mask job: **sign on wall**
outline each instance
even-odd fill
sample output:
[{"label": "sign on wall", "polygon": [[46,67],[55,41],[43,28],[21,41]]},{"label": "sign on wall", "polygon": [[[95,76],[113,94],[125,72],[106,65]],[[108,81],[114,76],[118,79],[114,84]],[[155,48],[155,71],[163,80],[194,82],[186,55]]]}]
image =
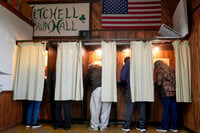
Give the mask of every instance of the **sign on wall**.
[{"label": "sign on wall", "polygon": [[42,4],[32,5],[33,9],[32,17],[35,24],[34,31],[34,36],[79,36],[79,30],[89,30],[89,3],[82,3],[78,4]]}]

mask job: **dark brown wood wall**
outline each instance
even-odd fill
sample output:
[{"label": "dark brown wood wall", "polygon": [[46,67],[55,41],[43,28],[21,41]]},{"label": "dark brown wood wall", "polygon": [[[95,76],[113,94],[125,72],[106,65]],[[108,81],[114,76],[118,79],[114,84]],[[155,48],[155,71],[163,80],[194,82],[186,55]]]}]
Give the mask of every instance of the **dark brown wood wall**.
[{"label": "dark brown wood wall", "polygon": [[0,133],[1,131],[1,130],[14,126],[23,122],[23,113],[24,115],[23,107],[23,103],[25,102],[21,101],[13,101],[13,92],[11,91],[5,91],[1,93],[0,94]]},{"label": "dark brown wood wall", "polygon": [[[192,103],[190,104],[183,104],[183,108],[181,111],[183,115],[179,117],[183,117],[183,124],[190,129],[196,132],[200,132],[200,101],[200,89],[200,85],[199,80],[200,76],[199,72],[200,60],[199,54],[200,46],[199,41],[200,43],[200,27],[200,19],[199,21],[200,15],[200,9],[198,9],[199,3],[200,5],[200,0],[186,0],[188,1],[189,13],[188,11],[189,21],[189,26],[191,34],[190,33],[189,37],[191,52],[191,61],[192,83]],[[157,31],[101,31],[101,4],[100,2],[98,3],[93,3],[92,6],[92,17],[91,26],[92,32],[92,36],[95,38],[151,38],[157,35]],[[177,4],[179,0],[162,0],[162,22],[168,25],[172,25],[172,17],[171,17]],[[39,2],[45,3],[54,2],[52,3],[61,2],[81,2],[81,0],[67,0],[69,1],[61,0],[27,0],[28,2],[33,3],[41,3]],[[157,110],[156,107],[161,106],[160,103],[155,103],[153,107],[151,109],[152,112],[157,111],[158,115],[154,115],[154,113],[151,114],[151,118],[156,120],[160,120],[161,110]],[[172,61],[173,66],[175,62],[170,60],[170,61],[170,65]],[[124,112],[119,110],[120,114]],[[195,13],[191,14],[192,10]],[[119,116],[120,119],[124,116]],[[123,103],[125,101],[118,101]],[[169,54],[165,54],[163,55],[167,55]],[[87,68],[87,66],[84,67]]]},{"label": "dark brown wood wall", "polygon": [[[200,131],[200,89],[200,53],[199,55],[200,47],[200,8],[199,8],[192,14],[190,14],[191,18],[190,23],[190,33],[189,38],[191,57],[191,71],[192,89],[192,103],[186,104],[185,105],[182,110],[183,116],[183,124],[190,129],[197,133],[199,133]],[[198,4],[197,5],[195,1],[194,3],[192,3],[191,7],[195,8]]]},{"label": "dark brown wood wall", "polygon": [[[161,121],[162,114],[161,103],[159,98],[159,94],[158,90],[155,90],[155,102],[153,103],[147,103],[147,117],[148,121],[157,121],[155,122]],[[118,90],[118,102],[112,106],[112,112],[111,119],[115,118],[117,120],[124,120],[125,103],[124,92],[125,88],[122,86],[119,85],[117,86]],[[175,62],[174,51],[172,50],[160,50],[154,57],[154,59],[159,58],[169,58],[170,64],[170,66],[174,68],[175,66]],[[122,51],[123,49],[117,51],[117,81],[119,81],[120,74],[123,63],[124,58],[130,55]],[[99,56],[93,51],[88,51],[88,57],[89,63],[100,60]],[[133,117],[133,121],[137,121],[137,105],[135,111],[134,109]],[[88,103],[89,101],[89,96],[88,98]],[[88,107],[88,112],[89,110],[89,105]]]},{"label": "dark brown wood wall", "polygon": [[[50,45],[48,49],[49,53],[49,59],[47,60],[52,60],[48,62],[48,70],[49,75],[48,79],[50,84],[46,84],[45,90],[44,92],[43,101],[41,105],[41,109],[39,119],[46,120],[53,120],[53,99],[51,99],[52,85],[50,80],[52,76],[53,71],[55,70],[56,56],[56,48],[52,48]],[[85,88],[84,95],[84,100],[81,102],[72,102],[71,105],[71,114],[73,119],[84,120],[89,120],[90,118],[90,112],[89,107],[91,91],[89,88]],[[112,104],[112,107],[110,119],[115,121],[116,120],[124,120],[125,101],[124,94],[125,87],[118,84],[117,89],[118,87],[118,102]],[[147,117],[148,121],[160,121],[161,119],[162,114],[161,103],[159,99],[159,97],[158,90],[155,90],[155,102],[153,103],[147,103]],[[84,79],[87,73],[88,65],[93,62],[101,60],[101,57],[99,57],[94,50],[94,47],[91,51],[90,48],[83,48],[83,71]],[[169,58],[171,66],[174,67],[175,60],[174,59],[174,51],[172,50],[162,50],[153,57],[155,58]],[[125,57],[129,56],[130,55],[122,51],[124,49],[121,49],[117,51],[117,81],[115,82],[119,81],[119,77],[121,69],[123,65],[123,61]],[[136,107],[133,116],[133,121],[137,121],[137,105]]]},{"label": "dark brown wood wall", "polygon": [[[199,82],[199,56],[198,52],[200,47],[199,44],[199,31],[200,23],[198,19],[200,12],[198,9],[192,16],[192,23],[189,25],[192,25],[192,33],[190,36],[191,53],[192,71],[192,87],[193,103],[186,106],[183,111],[183,115],[184,125],[193,130],[200,133],[200,129],[199,123],[200,117],[199,113],[200,109],[199,98],[200,90],[198,80]],[[128,31],[120,30],[101,30],[101,2],[96,3],[91,3],[91,22],[92,38],[110,38],[117,39],[115,38],[144,39],[153,38],[158,34],[158,30],[146,31],[137,30],[133,31],[127,30]],[[12,92],[4,92],[0,94],[0,129],[9,127],[21,122],[22,122],[23,113],[23,102],[18,102],[12,101]],[[51,99],[49,98],[51,85],[51,79],[47,79],[46,83],[48,88],[45,88],[44,99],[41,106],[40,116],[39,119],[52,120],[51,105]],[[179,0],[162,0],[162,22],[169,25],[172,25],[172,15],[177,4]],[[123,87],[119,86],[118,89],[118,97],[119,99],[117,104],[113,104],[112,108],[111,119],[123,120],[124,114],[123,116],[125,104],[123,93]],[[148,120],[153,121],[160,121],[162,112],[161,108],[161,104],[158,98],[158,95],[156,91],[155,97],[156,103],[149,103],[148,106],[149,113],[148,114]],[[73,102],[71,106],[72,106],[72,118],[82,118],[89,119],[89,109],[87,104],[87,111],[84,113],[85,107],[81,102]],[[48,76],[52,76],[53,72],[55,68],[56,54],[55,49],[51,48],[49,50],[49,64]],[[28,2],[33,3],[39,3],[73,2],[86,2],[86,0],[31,0],[27,0]],[[170,58],[170,63],[174,68],[174,56],[172,51],[162,51],[164,52],[157,57],[160,58]],[[84,56],[83,63],[84,64],[83,69],[84,76],[86,75],[87,65],[96,58],[94,56],[92,60],[88,59],[90,52],[86,50],[86,56]],[[122,53],[118,50],[118,57],[116,57],[120,60],[118,63],[119,68],[117,71],[119,80],[120,65],[122,65],[122,61],[121,61],[124,57]],[[191,10],[195,9],[199,4],[199,0],[189,0],[190,4]],[[90,92],[87,92],[88,94],[86,100],[88,104],[89,102]],[[137,115],[134,115],[133,116],[133,120],[136,120]],[[13,110],[19,113],[14,113]],[[134,114],[138,111],[136,109]],[[196,4],[191,4],[191,2],[194,3]]]}]

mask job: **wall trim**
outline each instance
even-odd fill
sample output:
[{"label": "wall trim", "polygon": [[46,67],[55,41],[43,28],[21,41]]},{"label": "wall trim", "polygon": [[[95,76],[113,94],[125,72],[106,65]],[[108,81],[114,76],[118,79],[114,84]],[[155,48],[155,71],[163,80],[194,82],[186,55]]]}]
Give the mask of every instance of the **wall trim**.
[{"label": "wall trim", "polygon": [[12,94],[13,92],[13,90],[3,90],[0,94],[0,95],[3,94]]},{"label": "wall trim", "polygon": [[21,125],[23,123],[19,123],[15,124],[11,126],[4,128],[0,128],[0,132],[4,131],[17,126]]}]

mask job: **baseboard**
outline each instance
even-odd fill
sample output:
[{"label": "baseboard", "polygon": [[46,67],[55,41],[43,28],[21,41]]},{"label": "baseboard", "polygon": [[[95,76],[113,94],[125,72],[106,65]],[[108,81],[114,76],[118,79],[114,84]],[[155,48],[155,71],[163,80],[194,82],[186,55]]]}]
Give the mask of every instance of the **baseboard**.
[{"label": "baseboard", "polygon": [[[90,120],[91,119],[80,119],[72,118],[71,121],[72,124],[88,124],[89,126]],[[124,122],[124,120],[120,120],[110,119],[109,121],[109,125],[122,125]],[[45,120],[39,119],[41,120],[37,120],[41,123],[46,123],[53,124],[53,120]],[[147,125],[154,125],[154,126],[159,124],[159,122],[147,122]],[[137,123],[134,121],[132,121],[132,124],[134,125]]]},{"label": "baseboard", "polygon": [[9,126],[5,128],[0,128],[0,132],[5,131],[9,129],[22,124],[23,123],[18,123],[16,124],[15,124],[11,126]]},{"label": "baseboard", "polygon": [[184,130],[188,131],[190,133],[196,133],[187,127],[183,125]]}]

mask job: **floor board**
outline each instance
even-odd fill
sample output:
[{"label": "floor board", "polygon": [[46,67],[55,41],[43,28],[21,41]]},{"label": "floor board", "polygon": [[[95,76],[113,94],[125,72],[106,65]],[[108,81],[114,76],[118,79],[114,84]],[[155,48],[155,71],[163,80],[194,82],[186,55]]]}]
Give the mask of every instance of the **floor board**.
[{"label": "floor board", "polygon": [[[61,129],[53,129],[53,126],[49,124],[42,124],[44,125],[40,128],[36,129],[29,128],[28,130],[24,125],[20,125],[7,130],[1,133],[124,133],[121,130],[121,125],[112,125],[110,126],[108,131],[100,132],[102,131],[89,131],[88,128],[88,124],[72,124],[72,128],[71,129],[66,131],[67,130]],[[160,133],[156,131],[154,126],[148,126],[147,129],[146,133]],[[128,133],[141,133],[135,129],[135,127],[131,127],[131,132]],[[189,133],[189,132],[183,129],[181,129],[180,128],[179,133]],[[169,131],[168,131],[167,133],[173,133]]]}]

